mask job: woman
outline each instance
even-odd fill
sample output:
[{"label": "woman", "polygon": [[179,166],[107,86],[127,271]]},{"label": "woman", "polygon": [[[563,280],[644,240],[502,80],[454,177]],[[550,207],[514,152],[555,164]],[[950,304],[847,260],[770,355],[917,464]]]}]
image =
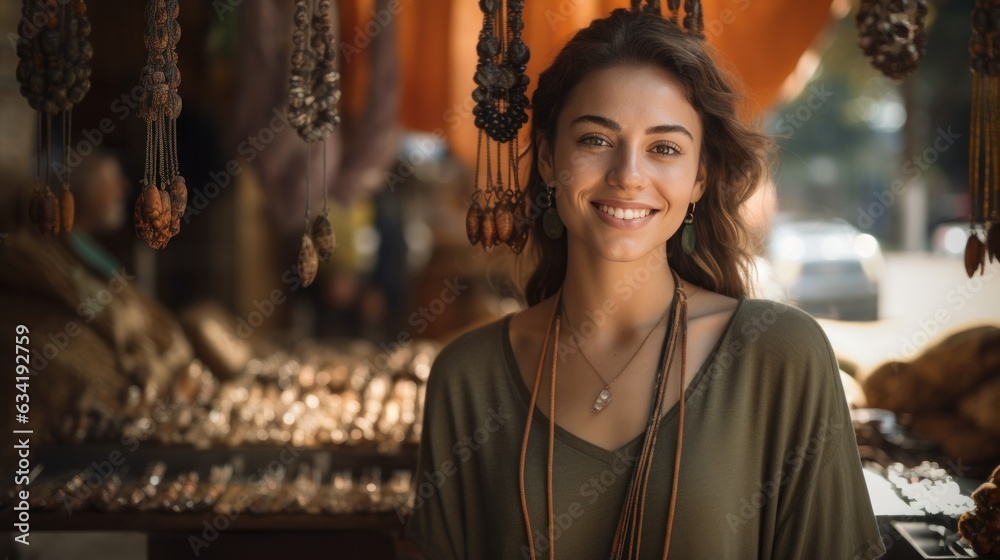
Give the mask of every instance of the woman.
[{"label": "woman", "polygon": [[433,559],[516,558],[655,558],[712,559],[780,558],[869,559],[884,553],[868,497],[836,361],[825,334],[808,314],[782,304],[747,297],[751,242],[739,209],[767,176],[768,138],[737,120],[735,95],[700,41],[666,19],[646,13],[618,10],[577,33],[540,77],[533,97],[531,201],[555,191],[554,215],[534,223],[538,266],[525,289],[530,308],[462,335],[440,353],[429,376],[414,511],[405,536]]}]

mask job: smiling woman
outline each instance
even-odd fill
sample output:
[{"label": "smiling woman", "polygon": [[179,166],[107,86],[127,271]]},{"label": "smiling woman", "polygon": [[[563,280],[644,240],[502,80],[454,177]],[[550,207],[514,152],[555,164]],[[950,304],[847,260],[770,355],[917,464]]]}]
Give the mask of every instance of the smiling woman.
[{"label": "smiling woman", "polygon": [[[757,559],[872,559],[884,551],[868,497],[836,360],[825,334],[808,314],[783,304],[747,297],[752,243],[740,209],[767,178],[770,138],[736,118],[738,97],[699,37],[655,13],[618,10],[577,33],[540,77],[532,99],[530,200],[548,200],[545,219],[535,221],[528,254],[535,269],[524,291],[529,308],[459,336],[438,355],[428,379],[418,473],[420,497],[405,534],[431,558],[559,558],[583,560],[668,558]],[[472,451],[458,449],[499,409],[511,412],[502,426]]]}]

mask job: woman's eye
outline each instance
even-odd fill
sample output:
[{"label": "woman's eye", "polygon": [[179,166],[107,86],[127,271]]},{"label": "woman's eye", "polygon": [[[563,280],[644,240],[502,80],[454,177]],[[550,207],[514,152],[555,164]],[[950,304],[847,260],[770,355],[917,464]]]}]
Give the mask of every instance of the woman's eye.
[{"label": "woman's eye", "polygon": [[680,150],[675,146],[667,144],[662,144],[654,147],[653,150],[658,154],[671,156],[680,154]]},{"label": "woman's eye", "polygon": [[590,146],[600,146],[609,145],[605,139],[595,136],[589,136],[581,139],[581,143]]}]

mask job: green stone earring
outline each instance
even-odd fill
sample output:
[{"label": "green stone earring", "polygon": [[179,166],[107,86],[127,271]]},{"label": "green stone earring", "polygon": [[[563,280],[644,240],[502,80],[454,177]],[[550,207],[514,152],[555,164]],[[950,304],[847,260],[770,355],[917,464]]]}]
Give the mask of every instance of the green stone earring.
[{"label": "green stone earring", "polygon": [[692,202],[690,210],[684,221],[684,225],[681,232],[681,241],[682,249],[686,255],[691,255],[694,251],[696,242],[695,231],[693,226],[694,216],[694,209],[696,203]]}]

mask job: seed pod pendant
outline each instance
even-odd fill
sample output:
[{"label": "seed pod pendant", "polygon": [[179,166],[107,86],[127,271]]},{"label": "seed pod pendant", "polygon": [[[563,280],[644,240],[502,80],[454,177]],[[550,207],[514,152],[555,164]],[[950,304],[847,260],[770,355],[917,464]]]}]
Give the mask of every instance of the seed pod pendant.
[{"label": "seed pod pendant", "polygon": [[514,218],[510,202],[506,201],[498,206],[495,217],[496,231],[497,238],[501,242],[507,242],[511,237],[514,232]]},{"label": "seed pod pendant", "polygon": [[481,227],[482,231],[482,236],[481,240],[483,248],[488,252],[490,252],[496,243],[496,225],[494,219],[494,210],[490,208],[484,213]]},{"label": "seed pod pendant", "polygon": [[965,253],[965,266],[967,274],[970,278],[974,276],[976,269],[984,267],[985,246],[974,231],[972,232],[967,242]]},{"label": "seed pod pendant", "polygon": [[72,193],[68,188],[64,187],[61,194],[60,201],[60,207],[63,231],[68,233],[73,229],[75,214],[75,201]]},{"label": "seed pod pendant", "polygon": [[311,232],[312,237],[319,259],[323,261],[329,260],[333,253],[335,248],[335,235],[330,222],[325,214],[318,215],[313,224]]},{"label": "seed pod pendant", "polygon": [[466,218],[466,228],[467,236],[471,244],[475,245],[480,242],[482,234],[482,222],[484,217],[482,209],[479,204],[477,195],[473,195],[473,201],[468,210]]},{"label": "seed pod pendant", "polygon": [[45,193],[41,206],[41,222],[40,227],[43,234],[57,236],[60,231],[61,221],[59,201],[55,194],[50,191]]},{"label": "seed pod pendant", "polygon": [[318,271],[318,256],[313,242],[309,234],[304,234],[302,238],[302,244],[300,249],[298,265],[299,273],[303,287],[308,287],[314,281]]},{"label": "seed pod pendant", "polygon": [[187,200],[187,192],[185,180],[182,176],[178,175],[172,180],[169,192],[171,209],[175,218],[183,217],[186,210]]},{"label": "seed pod pendant", "polygon": [[986,247],[986,251],[989,256],[991,263],[995,260],[1000,260],[1000,220],[992,224],[987,233]]}]

